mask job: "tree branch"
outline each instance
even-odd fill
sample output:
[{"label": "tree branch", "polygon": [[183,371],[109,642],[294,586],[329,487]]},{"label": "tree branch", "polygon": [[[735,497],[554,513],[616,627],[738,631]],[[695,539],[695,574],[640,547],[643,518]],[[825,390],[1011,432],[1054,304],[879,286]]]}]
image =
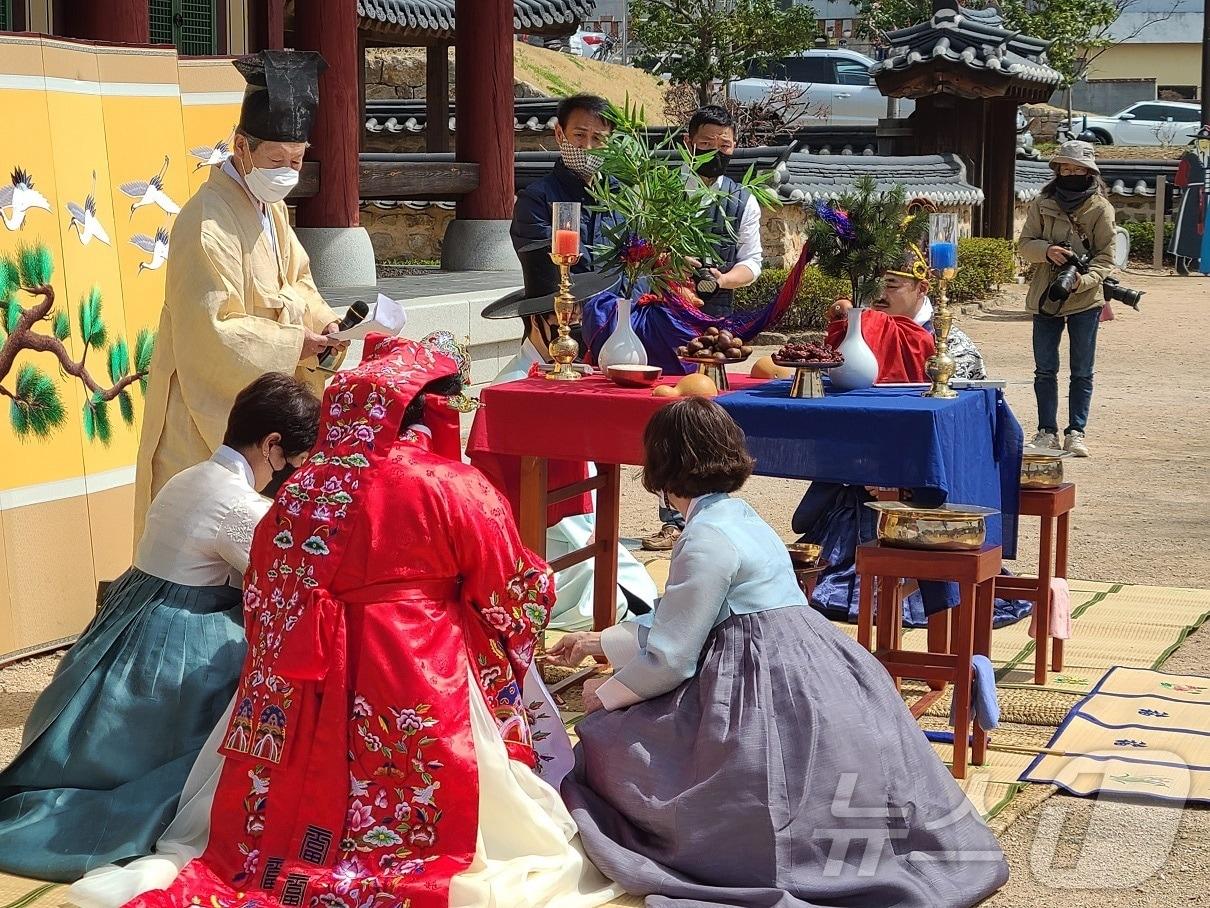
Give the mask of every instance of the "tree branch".
[{"label": "tree branch", "polygon": [[[145,377],[148,373],[144,371],[135,372],[124,377],[107,389],[98,384],[85,367],[83,356],[79,362],[73,360],[65,346],[57,337],[44,335],[33,330],[33,325],[49,316],[54,304],[54,289],[48,286],[33,288],[23,288],[30,294],[43,297],[42,301],[24,310],[14,331],[9,335],[0,351],[0,381],[7,377],[15,362],[16,354],[23,350],[50,353],[57,359],[63,371],[79,379],[93,396],[98,395],[102,401],[114,400],[128,387]],[[0,392],[15,400],[15,396],[0,385]]]}]

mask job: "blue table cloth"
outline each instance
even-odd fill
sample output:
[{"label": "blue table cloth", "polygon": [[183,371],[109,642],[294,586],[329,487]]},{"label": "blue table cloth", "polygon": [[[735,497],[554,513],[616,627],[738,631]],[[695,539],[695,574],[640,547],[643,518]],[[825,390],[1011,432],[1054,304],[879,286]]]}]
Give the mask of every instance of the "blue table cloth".
[{"label": "blue table cloth", "polygon": [[1023,442],[1022,429],[998,389],[961,390],[956,399],[944,400],[921,397],[921,388],[878,387],[859,391],[839,392],[829,389],[823,399],[791,399],[788,379],[722,395],[717,400],[745,431],[758,475],[910,489],[930,504],[950,503],[980,505],[1000,511],[988,520],[988,542],[1002,545],[1005,559],[1016,557],[1019,480]]}]

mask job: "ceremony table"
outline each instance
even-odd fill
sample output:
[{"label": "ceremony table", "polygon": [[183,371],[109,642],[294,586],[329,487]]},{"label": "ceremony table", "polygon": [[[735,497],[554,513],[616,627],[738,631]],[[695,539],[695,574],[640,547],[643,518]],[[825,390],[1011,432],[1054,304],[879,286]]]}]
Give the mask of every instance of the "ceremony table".
[{"label": "ceremony table", "polygon": [[[1022,431],[997,388],[964,390],[950,400],[922,398],[923,386],[888,386],[848,392],[830,392],[822,399],[791,399],[788,380],[760,380],[730,374],[732,389],[716,398],[745,431],[758,475],[914,490],[916,499],[986,506],[1001,512],[988,520],[987,543],[1003,545],[1005,558],[1015,558]],[[515,457],[520,459],[519,527],[524,544],[544,557],[549,505],[596,491],[596,534],[592,545],[551,562],[556,572],[594,557],[594,626],[599,630],[615,623],[621,465],[643,465],[643,433],[653,413],[678,398],[653,397],[649,389],[624,389],[597,374],[576,382],[559,382],[533,377],[484,389],[466,450],[470,457]],[[598,475],[551,490],[548,484],[548,465],[565,461],[595,462]]]}]

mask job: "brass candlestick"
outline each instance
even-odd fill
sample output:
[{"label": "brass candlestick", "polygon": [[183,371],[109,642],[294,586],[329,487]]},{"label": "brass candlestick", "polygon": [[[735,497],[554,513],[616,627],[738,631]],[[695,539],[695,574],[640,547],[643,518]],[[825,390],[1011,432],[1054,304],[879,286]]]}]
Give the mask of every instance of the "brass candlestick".
[{"label": "brass candlestick", "polygon": [[548,352],[553,364],[553,370],[544,376],[549,380],[575,381],[581,378],[580,374],[571,367],[579,352],[579,345],[570,335],[570,324],[576,308],[576,301],[571,292],[570,281],[570,268],[579,258],[579,254],[568,254],[551,252],[552,261],[560,268],[560,286],[555,296],[554,307],[558,323],[558,336],[549,343]]},{"label": "brass candlestick", "polygon": [[950,399],[957,397],[957,392],[949,385],[956,371],[956,362],[948,352],[948,340],[954,317],[953,313],[949,306],[947,284],[956,276],[956,268],[948,268],[935,272],[938,288],[938,304],[934,313],[934,329],[936,340],[936,354],[927,360],[925,370],[933,383],[923,396],[931,398]]}]

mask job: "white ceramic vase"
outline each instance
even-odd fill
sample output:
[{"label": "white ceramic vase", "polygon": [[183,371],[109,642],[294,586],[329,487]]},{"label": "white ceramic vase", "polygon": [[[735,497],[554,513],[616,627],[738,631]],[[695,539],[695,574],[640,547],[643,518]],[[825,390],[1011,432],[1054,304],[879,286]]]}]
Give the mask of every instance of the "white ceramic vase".
[{"label": "white ceramic vase", "polygon": [[829,374],[832,386],[840,390],[859,390],[873,386],[878,376],[879,364],[875,355],[864,339],[861,328],[862,315],[866,310],[861,307],[853,307],[848,314],[848,325],[846,334],[838,349],[844,358],[843,365],[830,369]]},{"label": "white ceramic vase", "polygon": [[648,365],[648,359],[646,350],[631,324],[631,300],[626,297],[618,297],[616,328],[602,347],[597,361],[602,371],[610,366],[625,365]]}]

